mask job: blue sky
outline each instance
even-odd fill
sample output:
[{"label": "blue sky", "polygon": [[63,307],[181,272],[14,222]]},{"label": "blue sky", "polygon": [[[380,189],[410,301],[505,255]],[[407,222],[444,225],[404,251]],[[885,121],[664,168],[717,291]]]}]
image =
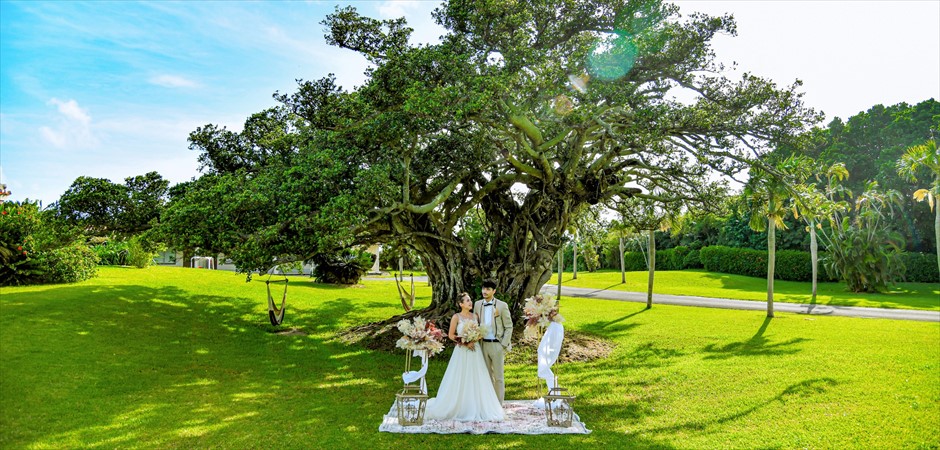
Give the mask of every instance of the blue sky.
[{"label": "blue sky", "polygon": [[[247,2],[243,1],[151,2],[0,1],[0,179],[13,193],[11,200],[38,199],[47,204],[56,200],[79,175],[101,177],[116,181],[155,170],[175,184],[197,175],[196,152],[188,150],[187,135],[198,126],[214,123],[238,130],[247,116],[275,104],[272,93],[293,91],[296,78],[315,79],[332,72],[347,89],[362,83],[366,61],[357,55],[325,45],[321,20],[334,9],[335,2]],[[807,103],[833,117],[845,118],[874,105],[940,99],[940,1],[738,1],[678,1],[683,12],[733,13],[738,21],[739,36],[716,38],[716,50],[721,61],[738,61],[738,72],[749,71],[787,85],[797,78],[803,79]],[[429,17],[437,2],[410,1],[352,2],[364,14],[380,18],[405,16],[415,31],[413,42],[433,42],[442,32]]]}]

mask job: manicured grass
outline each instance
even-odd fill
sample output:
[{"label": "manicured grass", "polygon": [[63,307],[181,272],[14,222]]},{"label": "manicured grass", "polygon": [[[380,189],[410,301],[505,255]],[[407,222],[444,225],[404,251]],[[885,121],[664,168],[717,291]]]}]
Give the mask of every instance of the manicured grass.
[{"label": "manicured grass", "polygon": [[[393,283],[369,280],[364,286],[346,288],[317,285],[304,278],[291,278],[286,325],[301,329],[309,335],[277,335],[267,322],[264,283],[226,272],[156,267],[142,270],[105,267],[98,278],[81,284],[3,289],[0,293],[0,448],[170,447],[175,448],[582,448],[937,448],[940,444],[940,324],[932,323],[781,314],[769,321],[761,312],[661,306],[646,311],[643,304],[572,298],[561,299],[567,327],[608,339],[616,346],[610,357],[589,363],[568,363],[555,366],[561,381],[578,395],[576,410],[593,434],[535,436],[401,435],[376,431],[399,386],[404,356],[366,350],[332,341],[335,331],[354,324],[385,318],[401,310]],[[507,398],[529,398],[536,381],[533,366],[514,365],[507,367]],[[436,392],[448,355],[434,358],[428,376],[432,394]],[[431,291],[419,282],[417,304],[427,305]]]},{"label": "manicured grass", "polygon": [[[766,301],[767,279],[697,270],[678,271],[656,271],[654,282],[654,294],[663,294]],[[940,310],[940,284],[920,283],[899,283],[885,293],[855,293],[847,291],[844,283],[818,283],[816,304],[905,309]],[[573,272],[564,272],[562,278],[562,286],[642,292],[647,290],[648,272],[626,272],[626,284],[621,283],[621,272],[604,270],[595,272],[579,271],[577,280],[573,279]],[[811,303],[811,283],[774,280],[774,301],[796,303]],[[548,282],[557,283],[556,273]]]}]

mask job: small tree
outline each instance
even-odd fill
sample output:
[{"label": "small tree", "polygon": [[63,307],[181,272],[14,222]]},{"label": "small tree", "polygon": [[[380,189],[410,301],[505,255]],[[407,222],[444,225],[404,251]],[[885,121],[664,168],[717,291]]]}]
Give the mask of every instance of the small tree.
[{"label": "small tree", "polygon": [[767,231],[767,247],[768,251],[767,274],[767,317],[774,317],[773,304],[775,260],[775,229],[787,229],[784,219],[788,211],[787,203],[790,198],[790,189],[784,177],[787,169],[795,169],[799,163],[797,158],[790,157],[779,165],[780,172],[774,173],[764,168],[758,167],[752,168],[748,182],[745,186],[744,195],[747,204],[751,212],[749,224],[750,228],[758,232]]},{"label": "small tree", "polygon": [[[655,231],[668,229],[670,213],[664,205],[651,198],[634,197],[622,200],[616,204],[615,208],[619,215],[621,222],[639,232],[648,232],[647,251],[648,280],[647,293],[647,309],[652,308],[652,300],[656,261],[656,248]],[[621,250],[621,263],[623,266],[623,255]]]},{"label": "small tree", "polygon": [[[843,163],[836,163],[825,170],[826,184],[822,192],[814,184],[808,183],[799,184],[796,188],[796,196],[793,203],[793,213],[795,218],[802,218],[807,225],[806,229],[810,234],[810,246],[812,270],[812,295],[811,302],[815,303],[817,295],[818,265],[818,246],[817,231],[822,229],[822,221],[831,216],[837,211],[844,211],[847,207],[846,202],[833,201],[828,193],[832,192],[838,184],[847,179],[849,175]],[[818,171],[816,177],[817,181],[821,181]]]},{"label": "small tree", "polygon": [[[881,190],[877,182],[871,181],[866,184],[865,191],[850,201],[855,208],[846,212],[837,209],[828,219],[830,227],[819,234],[824,239],[828,253],[823,260],[824,266],[829,274],[846,282],[848,289],[854,292],[874,292],[884,290],[887,285],[900,277],[904,268],[900,257],[904,243],[902,235],[892,229],[890,216],[901,203],[901,194],[893,190]],[[839,197],[851,197],[851,191],[838,187],[831,192],[833,200]]]}]

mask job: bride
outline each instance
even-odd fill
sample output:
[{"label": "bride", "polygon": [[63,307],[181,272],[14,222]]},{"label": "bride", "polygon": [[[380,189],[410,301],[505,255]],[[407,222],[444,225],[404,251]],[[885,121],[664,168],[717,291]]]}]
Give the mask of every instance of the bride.
[{"label": "bride", "polygon": [[474,341],[463,345],[457,340],[466,323],[478,321],[476,315],[471,312],[473,305],[468,293],[462,293],[458,295],[459,312],[452,317],[448,335],[451,340],[458,341],[442,380],[436,397],[428,400],[425,417],[429,419],[446,419],[462,421],[503,421],[504,413],[495,391],[481,351],[477,351]]}]

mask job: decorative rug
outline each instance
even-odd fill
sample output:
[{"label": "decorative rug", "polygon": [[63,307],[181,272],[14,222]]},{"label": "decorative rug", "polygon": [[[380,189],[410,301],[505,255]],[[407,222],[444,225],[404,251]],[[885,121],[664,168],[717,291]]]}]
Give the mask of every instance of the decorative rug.
[{"label": "decorative rug", "polygon": [[575,414],[570,428],[548,427],[544,408],[536,408],[534,400],[506,400],[503,405],[505,419],[499,422],[487,421],[425,420],[423,426],[401,426],[398,422],[396,405],[394,403],[388,413],[383,417],[383,421],[379,428],[380,432],[403,433],[423,433],[452,434],[459,433],[482,434],[490,433],[499,434],[525,434],[529,435],[546,434],[587,434],[591,433]]}]

